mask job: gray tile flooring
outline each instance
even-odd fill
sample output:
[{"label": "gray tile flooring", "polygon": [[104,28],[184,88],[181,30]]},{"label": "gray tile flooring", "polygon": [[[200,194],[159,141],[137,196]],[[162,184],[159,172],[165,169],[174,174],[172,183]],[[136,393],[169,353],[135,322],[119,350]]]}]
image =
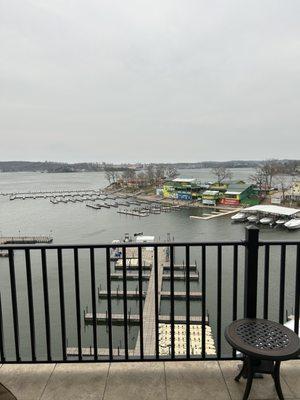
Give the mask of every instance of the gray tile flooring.
[{"label": "gray tile flooring", "polygon": [[[43,364],[31,365],[1,365],[0,370],[0,400],[60,400],[80,399],[123,400],[211,400],[235,400],[242,399],[245,386],[244,380],[237,384],[233,379],[237,371],[238,363],[234,361],[222,362],[210,361],[212,362],[170,362],[94,364],[67,364],[47,365]],[[282,364],[281,382],[284,394],[286,399],[300,399],[300,361],[289,361]],[[251,390],[250,399],[265,400],[277,399],[273,383],[269,375],[262,379],[255,379]]]}]

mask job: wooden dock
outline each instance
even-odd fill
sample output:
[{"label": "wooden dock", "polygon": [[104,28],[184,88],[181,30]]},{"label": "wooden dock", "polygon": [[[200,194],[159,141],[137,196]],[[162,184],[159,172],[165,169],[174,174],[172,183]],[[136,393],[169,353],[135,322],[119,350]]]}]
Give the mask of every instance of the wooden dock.
[{"label": "wooden dock", "polygon": [[[182,281],[186,280],[186,274],[184,273],[174,273],[174,281]],[[189,280],[192,281],[199,281],[199,274],[194,272],[190,272],[189,276]],[[169,274],[164,273],[162,279],[167,281],[171,280],[171,275]]]},{"label": "wooden dock", "polygon": [[[127,280],[138,280],[139,278],[139,274],[134,272],[127,272],[126,276]],[[182,281],[186,280],[186,274],[184,273],[174,273],[174,281]],[[115,272],[117,273],[111,273],[111,279],[114,280],[123,280],[123,274],[121,273]],[[199,274],[191,271],[189,275],[190,281],[198,281],[199,279]],[[169,274],[164,273],[162,276],[162,280],[164,280],[168,281],[171,279],[171,275]],[[151,276],[151,274],[143,273],[142,275],[142,279],[145,280],[150,280]]]},{"label": "wooden dock", "polygon": [[0,238],[0,244],[32,244],[47,243],[51,243],[54,239],[50,236],[45,236],[9,236],[8,237],[2,236]]},{"label": "wooden dock", "polygon": [[[83,357],[93,357],[94,355],[94,348],[92,347],[82,347],[81,349],[81,353]],[[79,356],[79,352],[78,347],[67,347],[66,352],[67,350],[67,356],[70,357],[77,357]],[[97,351],[98,357],[109,357],[109,349],[107,348],[98,348]],[[119,356],[124,357],[125,355],[125,349],[115,348],[113,349],[112,350],[114,358]],[[128,355],[130,356],[134,356],[134,352],[133,348],[128,350]]]},{"label": "wooden dock", "polygon": [[[112,291],[111,292],[111,298],[114,299],[122,299],[124,294],[122,290],[114,290]],[[127,298],[130,299],[139,299],[139,292],[137,288],[135,291],[127,291]],[[183,292],[177,291],[175,292],[174,293],[174,299],[177,300],[186,300],[186,292],[182,291]],[[190,292],[190,300],[201,300],[202,298],[202,292],[198,292],[196,291],[194,292]],[[161,291],[161,296],[160,294],[161,299],[170,299],[171,295],[170,291]],[[100,290],[102,291],[98,291],[98,297],[104,299],[108,298],[108,292],[105,290]],[[147,294],[147,291],[143,291],[142,294],[143,299],[145,299]]]},{"label": "wooden dock", "polygon": [[213,212],[209,214],[203,214],[203,216],[193,216],[195,215],[190,216],[190,219],[207,220],[223,216],[226,216],[237,212],[241,210],[241,208],[235,208],[235,209],[223,211],[217,212]]},{"label": "wooden dock", "polygon": [[[130,312],[127,316],[127,321],[128,325],[139,325],[140,321],[140,318],[138,314],[130,314]],[[117,325],[123,325],[124,321],[124,314],[112,314],[112,324]],[[97,324],[107,324],[108,320],[107,313],[96,313]],[[177,314],[174,318],[174,322],[177,324],[181,324],[186,323],[186,316],[177,316]],[[195,324],[202,324],[202,317],[196,316],[190,316],[190,323]],[[159,315],[159,323],[170,323],[171,319],[169,315]],[[86,323],[93,323],[93,313],[85,313],[84,318]],[[152,331],[148,330],[144,331],[144,344],[146,339],[145,335]],[[145,321],[145,312],[143,312],[143,324]],[[208,324],[208,317],[205,318],[206,324]],[[149,319],[146,318],[146,322],[149,322]],[[154,319],[154,325],[155,323],[155,317]]]},{"label": "wooden dock", "polygon": [[[138,280],[139,278],[139,274],[134,272],[127,272],[126,275],[126,279],[129,280]],[[118,272],[114,273],[111,273],[111,280],[123,280],[123,273],[119,273]],[[149,280],[150,278],[150,274],[148,273],[143,273],[142,276],[142,280]]]},{"label": "wooden dock", "polygon": [[[174,271],[185,271],[186,269],[186,268],[185,264],[174,264]],[[191,272],[192,271],[196,271],[197,269],[197,265],[196,263],[194,264],[190,264],[189,268]],[[170,271],[170,265],[163,265],[164,271]]]}]

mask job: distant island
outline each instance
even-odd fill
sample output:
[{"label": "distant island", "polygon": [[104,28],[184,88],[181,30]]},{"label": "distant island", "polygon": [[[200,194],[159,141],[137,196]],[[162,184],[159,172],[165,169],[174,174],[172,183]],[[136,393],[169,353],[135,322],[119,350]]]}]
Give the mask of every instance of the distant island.
[{"label": "distant island", "polygon": [[[97,163],[95,162],[73,163],[42,161],[37,162],[29,161],[0,161],[0,172],[36,172],[49,173],[88,172],[107,171],[111,170],[116,171],[124,171],[129,169],[133,169],[137,171],[144,169],[150,165],[168,167],[178,169],[191,169],[214,168],[220,167],[227,168],[256,168],[262,164],[263,160],[232,160],[230,161],[207,161],[187,163],[188,162],[176,163],[129,163],[117,164],[101,162]],[[300,164],[300,160],[276,160],[283,164],[287,164],[297,168]]]}]

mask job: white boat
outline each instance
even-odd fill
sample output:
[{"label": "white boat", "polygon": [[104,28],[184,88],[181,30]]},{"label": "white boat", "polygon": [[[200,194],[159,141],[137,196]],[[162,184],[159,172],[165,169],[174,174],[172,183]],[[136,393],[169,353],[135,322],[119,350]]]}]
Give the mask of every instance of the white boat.
[{"label": "white boat", "polygon": [[247,217],[245,213],[238,213],[234,215],[231,218],[232,221],[235,222],[241,222],[246,221]]},{"label": "white boat", "polygon": [[259,221],[259,219],[257,215],[251,215],[247,217],[247,220],[252,223],[255,223]]},{"label": "white boat", "polygon": [[285,227],[291,230],[295,230],[300,228],[300,218],[295,218],[290,220],[284,224]]},{"label": "white boat", "polygon": [[273,219],[269,217],[264,217],[258,221],[262,224],[271,224],[273,221]]},{"label": "white boat", "polygon": [[277,225],[282,226],[287,222],[286,219],[279,219],[275,221]]}]

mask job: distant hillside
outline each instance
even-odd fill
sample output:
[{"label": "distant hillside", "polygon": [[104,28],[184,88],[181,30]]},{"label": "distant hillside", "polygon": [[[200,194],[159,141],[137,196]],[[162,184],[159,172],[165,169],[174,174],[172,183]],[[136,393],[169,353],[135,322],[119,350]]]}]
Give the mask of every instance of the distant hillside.
[{"label": "distant hillside", "polygon": [[74,164],[54,162],[41,162],[19,161],[7,161],[5,162],[0,162],[0,171],[3,172],[45,172],[54,173],[65,172],[96,171],[100,171],[104,169],[102,164],[92,163],[78,163]]},{"label": "distant hillside", "polygon": [[[0,172],[46,172],[50,173],[83,172],[89,172],[110,170],[123,171],[129,168],[138,170],[146,167],[149,164],[118,164],[96,163],[68,163],[44,161],[45,162],[17,161],[0,161]],[[194,169],[222,167],[229,168],[256,168],[265,161],[258,160],[254,161],[244,160],[233,160],[231,161],[209,161],[189,163],[152,163],[152,165],[163,165],[167,167],[173,167],[177,169]],[[294,164],[300,168],[300,160],[277,160],[283,164]]]}]

